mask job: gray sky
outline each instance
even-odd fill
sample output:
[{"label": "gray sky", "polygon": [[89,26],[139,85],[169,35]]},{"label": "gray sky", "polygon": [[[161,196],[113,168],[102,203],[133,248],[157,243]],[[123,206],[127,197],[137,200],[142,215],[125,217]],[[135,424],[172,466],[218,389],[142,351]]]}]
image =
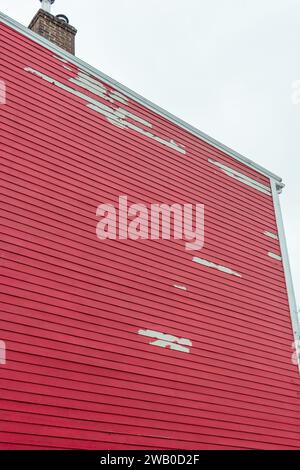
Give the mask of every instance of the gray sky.
[{"label": "gray sky", "polygon": [[[300,253],[298,243],[300,236],[300,219],[299,215],[300,195],[299,175],[300,171],[300,92],[297,105],[292,99],[292,84],[300,79],[300,0],[84,0],[56,0],[52,10],[54,14],[63,13],[69,17],[71,24],[78,28],[77,45],[77,56],[164,108],[284,178],[286,185],[281,198],[296,294],[300,300]],[[1,11],[27,26],[40,5],[39,0],[0,0]]]}]

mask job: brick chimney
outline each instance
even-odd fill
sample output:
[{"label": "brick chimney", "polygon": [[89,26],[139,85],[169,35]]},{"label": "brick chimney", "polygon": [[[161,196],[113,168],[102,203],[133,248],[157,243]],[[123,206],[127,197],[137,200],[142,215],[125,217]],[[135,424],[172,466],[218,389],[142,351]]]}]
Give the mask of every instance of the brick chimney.
[{"label": "brick chimney", "polygon": [[54,16],[51,12],[51,6],[55,0],[40,0],[42,4],[41,7],[36,14],[29,25],[29,29],[52,42],[63,49],[72,54],[75,54],[75,38],[77,31],[73,26],[69,25],[69,19],[64,15],[60,15]]}]

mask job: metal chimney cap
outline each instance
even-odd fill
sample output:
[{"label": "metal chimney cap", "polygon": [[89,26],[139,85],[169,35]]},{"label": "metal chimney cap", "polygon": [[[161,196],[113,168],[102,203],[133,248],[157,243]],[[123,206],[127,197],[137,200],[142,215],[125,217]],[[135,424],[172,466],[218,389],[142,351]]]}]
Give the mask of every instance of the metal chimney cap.
[{"label": "metal chimney cap", "polygon": [[60,21],[64,23],[69,24],[69,20],[67,16],[62,14],[58,14],[57,16],[56,14],[56,18]]},{"label": "metal chimney cap", "polygon": [[49,13],[51,12],[51,8],[52,4],[56,1],[54,0],[40,0],[41,4],[41,8],[45,11]]}]

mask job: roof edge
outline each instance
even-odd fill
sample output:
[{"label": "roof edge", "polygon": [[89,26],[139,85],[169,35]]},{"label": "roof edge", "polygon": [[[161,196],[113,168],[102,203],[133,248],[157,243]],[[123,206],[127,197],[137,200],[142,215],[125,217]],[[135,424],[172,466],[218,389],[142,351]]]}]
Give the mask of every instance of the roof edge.
[{"label": "roof edge", "polygon": [[46,47],[70,62],[76,63],[80,68],[96,76],[119,91],[125,94],[130,98],[136,101],[182,128],[225,153],[229,156],[254,169],[260,173],[280,183],[283,179],[250,159],[242,155],[206,134],[155,104],[93,67],[77,57],[71,54],[30,30],[26,27],[11,18],[0,11],[0,21],[33,40],[38,43]]}]

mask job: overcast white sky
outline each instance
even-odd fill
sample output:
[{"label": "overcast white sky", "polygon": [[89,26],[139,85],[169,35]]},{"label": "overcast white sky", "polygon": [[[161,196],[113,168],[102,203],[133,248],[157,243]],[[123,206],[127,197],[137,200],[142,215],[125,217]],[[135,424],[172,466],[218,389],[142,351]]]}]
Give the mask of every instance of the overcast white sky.
[{"label": "overcast white sky", "polygon": [[[300,104],[292,103],[292,83],[300,79],[300,0],[79,0],[57,0],[52,8],[53,14],[64,13],[69,17],[70,23],[78,29],[77,44],[77,56],[164,108],[272,171],[283,177],[286,187],[281,197],[295,288],[300,303],[300,252],[299,248],[300,228],[299,208],[300,204]],[[1,11],[27,26],[40,5],[39,0],[0,0]]]}]

